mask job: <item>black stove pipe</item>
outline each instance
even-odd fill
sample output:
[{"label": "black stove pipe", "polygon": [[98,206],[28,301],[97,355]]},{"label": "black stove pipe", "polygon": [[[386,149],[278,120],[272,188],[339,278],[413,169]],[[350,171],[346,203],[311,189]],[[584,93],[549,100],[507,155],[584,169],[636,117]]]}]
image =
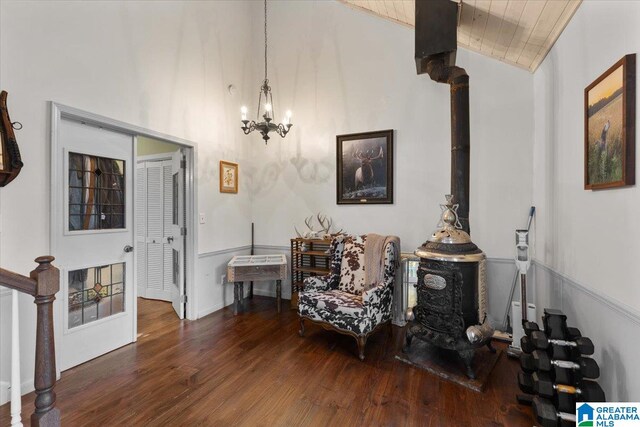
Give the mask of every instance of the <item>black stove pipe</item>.
[{"label": "black stove pipe", "polygon": [[459,205],[457,212],[463,229],[470,234],[469,217],[470,142],[469,103],[469,76],[463,68],[452,65],[447,65],[450,61],[449,54],[439,54],[423,59],[423,69],[428,73],[432,80],[450,85],[451,114],[451,193],[454,197],[454,202]]}]

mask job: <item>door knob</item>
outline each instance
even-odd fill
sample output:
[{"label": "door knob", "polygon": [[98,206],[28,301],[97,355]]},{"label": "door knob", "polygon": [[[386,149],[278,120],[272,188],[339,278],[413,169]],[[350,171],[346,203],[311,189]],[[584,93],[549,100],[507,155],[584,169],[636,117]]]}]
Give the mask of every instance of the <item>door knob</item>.
[{"label": "door knob", "polygon": [[124,252],[127,253],[128,253],[132,252],[134,248],[132,247],[134,246],[126,245],[124,248]]},{"label": "door knob", "polygon": [[167,236],[167,243],[171,244],[174,240],[173,236],[169,236],[168,238]]}]

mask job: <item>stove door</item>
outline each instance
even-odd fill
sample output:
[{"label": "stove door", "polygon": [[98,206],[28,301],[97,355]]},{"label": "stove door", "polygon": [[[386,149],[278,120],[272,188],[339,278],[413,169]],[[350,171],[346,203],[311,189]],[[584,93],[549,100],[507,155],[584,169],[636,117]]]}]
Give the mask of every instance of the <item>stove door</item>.
[{"label": "stove door", "polygon": [[435,261],[422,262],[418,271],[417,296],[417,305],[414,309],[416,320],[428,328],[454,336],[462,334],[464,330],[464,322],[461,309],[461,291],[462,275],[457,269],[455,264],[446,263]]}]

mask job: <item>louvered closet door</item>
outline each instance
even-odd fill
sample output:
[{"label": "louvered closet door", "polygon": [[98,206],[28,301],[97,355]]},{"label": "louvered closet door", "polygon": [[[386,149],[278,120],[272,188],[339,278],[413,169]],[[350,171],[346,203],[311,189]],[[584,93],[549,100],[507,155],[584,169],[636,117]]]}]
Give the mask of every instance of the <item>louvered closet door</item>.
[{"label": "louvered closet door", "polygon": [[[140,175],[144,175],[143,179],[138,179],[138,184],[144,186],[144,196],[138,198],[143,206],[139,208],[139,213],[144,213],[142,218],[138,218],[139,224],[144,223],[138,226],[138,235],[144,249],[138,253],[138,277],[139,295],[148,298],[170,301],[173,270],[171,247],[166,239],[169,235],[172,216],[171,204],[173,192],[171,173],[171,161],[152,161],[143,163],[143,168],[138,170]],[[139,183],[144,180],[144,184]]]},{"label": "louvered closet door", "polygon": [[173,219],[173,189],[172,162],[169,160],[162,163],[163,177],[163,192],[164,196],[163,203],[164,212],[163,219],[163,249],[164,265],[163,288],[167,301],[171,301],[171,292],[173,280],[173,274],[174,270],[172,246],[169,239],[172,238],[172,231],[171,227]]},{"label": "louvered closet door", "polygon": [[135,250],[137,262],[137,274],[136,281],[138,292],[138,296],[146,297],[147,270],[146,266],[147,262],[146,231],[146,179],[147,175],[145,162],[137,163],[136,176],[136,241]]}]

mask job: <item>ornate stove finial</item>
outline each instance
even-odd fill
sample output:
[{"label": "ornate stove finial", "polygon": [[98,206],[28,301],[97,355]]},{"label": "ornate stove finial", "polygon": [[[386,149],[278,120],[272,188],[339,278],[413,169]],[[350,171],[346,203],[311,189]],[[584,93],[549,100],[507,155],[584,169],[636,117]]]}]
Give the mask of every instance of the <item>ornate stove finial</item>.
[{"label": "ornate stove finial", "polygon": [[446,203],[444,204],[439,204],[442,212],[440,220],[437,226],[443,228],[447,230],[458,229],[462,229],[457,212],[459,204],[453,204],[454,196],[450,194],[445,195]]},{"label": "ornate stove finial", "polygon": [[[469,235],[464,230],[459,220],[457,212],[459,205],[454,203],[454,196],[450,194],[445,195],[446,201],[445,203],[440,205],[442,211],[440,220],[437,226],[437,229],[428,240],[427,242],[433,242],[447,244],[463,244],[472,243]],[[474,244],[471,250],[478,249]]]}]

